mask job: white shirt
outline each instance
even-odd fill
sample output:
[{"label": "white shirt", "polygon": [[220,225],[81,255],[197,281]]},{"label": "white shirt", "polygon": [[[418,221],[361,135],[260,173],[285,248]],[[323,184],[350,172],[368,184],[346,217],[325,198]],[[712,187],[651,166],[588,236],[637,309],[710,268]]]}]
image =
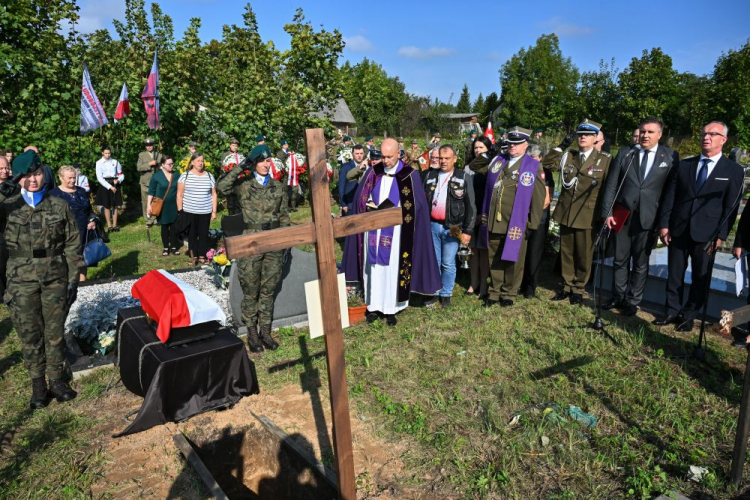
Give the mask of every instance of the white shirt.
[{"label": "white shirt", "polygon": [[253,171],[254,176],[256,181],[262,186],[265,186],[266,181],[268,174],[266,176],[262,176],[255,171]]},{"label": "white shirt", "polygon": [[722,156],[722,154],[720,151],[718,154],[711,157],[707,157],[702,154],[700,156],[698,164],[698,168],[696,170],[696,181],[698,178],[698,176],[703,163],[704,158],[709,160],[707,167],[707,172],[706,179],[710,176],[713,170]]},{"label": "white shirt", "polygon": [[[649,152],[644,179],[648,177],[648,175],[653,166],[655,160],[657,148],[658,148],[658,143],[647,151]],[[639,168],[642,161],[645,150],[639,146]]]},{"label": "white shirt", "polygon": [[76,181],[75,185],[82,188],[87,192],[91,191],[90,190],[89,180],[88,180],[87,176],[86,176],[82,174],[77,174]]},{"label": "white shirt", "polygon": [[113,186],[104,179],[106,178],[116,178],[120,184],[124,181],[124,175],[121,166],[118,161],[112,158],[105,160],[103,157],[96,162],[96,176],[99,184],[107,189],[111,189]]}]

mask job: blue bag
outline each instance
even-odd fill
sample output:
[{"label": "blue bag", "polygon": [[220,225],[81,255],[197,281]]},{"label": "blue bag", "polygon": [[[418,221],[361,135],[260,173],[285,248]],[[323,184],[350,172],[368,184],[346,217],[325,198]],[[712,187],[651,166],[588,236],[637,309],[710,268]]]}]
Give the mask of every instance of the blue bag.
[{"label": "blue bag", "polygon": [[93,266],[110,256],[111,252],[96,231],[94,231],[94,238],[89,241],[89,235],[92,231],[88,230],[86,234],[86,241],[83,252],[83,255],[86,266]]}]

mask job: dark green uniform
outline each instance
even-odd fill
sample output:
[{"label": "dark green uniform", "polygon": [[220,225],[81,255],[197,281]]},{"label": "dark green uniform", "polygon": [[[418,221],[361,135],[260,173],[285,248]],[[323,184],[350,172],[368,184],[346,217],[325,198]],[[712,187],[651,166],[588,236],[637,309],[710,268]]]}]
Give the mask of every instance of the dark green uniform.
[{"label": "dark green uniform", "polygon": [[8,305],[11,319],[21,341],[24,364],[32,379],[48,376],[51,381],[63,379],[65,360],[63,334],[68,308],[66,302],[67,285],[78,281],[79,268],[84,266],[79,250],[80,244],[80,235],[73,216],[66,202],[48,194],[33,208],[25,203],[19,194],[8,197],[0,194],[0,206],[8,220],[4,235],[9,255],[7,266],[7,287],[4,298]]},{"label": "dark green uniform", "polygon": [[[517,261],[513,262],[501,260],[501,256],[516,195],[516,191],[518,184],[518,172],[523,160],[522,155],[512,166],[504,168],[500,173],[492,190],[492,197],[490,202],[487,223],[489,235],[488,249],[490,266],[491,285],[488,292],[488,298],[493,301],[502,300],[513,300],[522,282],[525,258],[527,237],[524,233]],[[539,165],[536,176],[527,224],[527,230],[535,230],[539,227],[546,193],[543,168]]]},{"label": "dark green uniform", "polygon": [[[270,176],[265,187],[256,181],[254,174],[238,179],[241,169],[235,168],[217,182],[217,191],[224,196],[231,194],[235,195],[242,213],[245,226],[244,234],[250,234],[260,231],[273,229],[290,225],[290,218],[288,213],[286,187]],[[249,328],[255,325],[271,325],[273,319],[274,293],[281,276],[284,251],[276,251],[239,259],[239,280],[244,295],[242,303],[242,322]]]},{"label": "dark green uniform", "polygon": [[[137,164],[137,170],[140,175],[140,185],[142,208],[142,213],[148,227],[152,226],[155,222],[155,218],[147,216],[147,200],[149,187],[151,179],[154,173],[159,167],[163,155],[155,150],[151,152],[145,150],[139,153]],[[156,162],[155,166],[150,165],[151,160]]]},{"label": "dark green uniform", "polygon": [[560,248],[564,291],[575,294],[582,294],[590,276],[593,252],[592,231],[595,216],[599,213],[598,203],[599,193],[603,186],[612,158],[609,153],[590,150],[584,163],[580,162],[580,151],[570,150],[564,156],[559,148],[554,148],[543,158],[543,166],[552,170],[560,170],[561,189],[558,201],[552,218],[560,224]]}]

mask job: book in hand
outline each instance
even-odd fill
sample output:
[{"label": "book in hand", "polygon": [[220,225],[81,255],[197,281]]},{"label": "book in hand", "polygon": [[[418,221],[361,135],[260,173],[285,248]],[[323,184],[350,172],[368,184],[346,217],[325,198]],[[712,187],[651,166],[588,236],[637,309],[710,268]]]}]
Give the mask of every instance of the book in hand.
[{"label": "book in hand", "polygon": [[612,216],[615,220],[615,224],[613,228],[615,232],[621,231],[625,224],[631,212],[627,208],[620,204],[615,204],[612,212]]}]

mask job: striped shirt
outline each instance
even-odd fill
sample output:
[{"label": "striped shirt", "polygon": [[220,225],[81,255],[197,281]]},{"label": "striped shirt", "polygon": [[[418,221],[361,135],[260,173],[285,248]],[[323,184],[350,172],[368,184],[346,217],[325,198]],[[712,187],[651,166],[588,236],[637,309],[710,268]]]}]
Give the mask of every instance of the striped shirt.
[{"label": "striped shirt", "polygon": [[184,184],[183,205],[183,211],[194,214],[210,214],[213,210],[212,190],[215,186],[215,181],[212,175],[206,171],[204,175],[196,175],[195,172],[187,171],[181,175],[178,181],[179,184]]}]

